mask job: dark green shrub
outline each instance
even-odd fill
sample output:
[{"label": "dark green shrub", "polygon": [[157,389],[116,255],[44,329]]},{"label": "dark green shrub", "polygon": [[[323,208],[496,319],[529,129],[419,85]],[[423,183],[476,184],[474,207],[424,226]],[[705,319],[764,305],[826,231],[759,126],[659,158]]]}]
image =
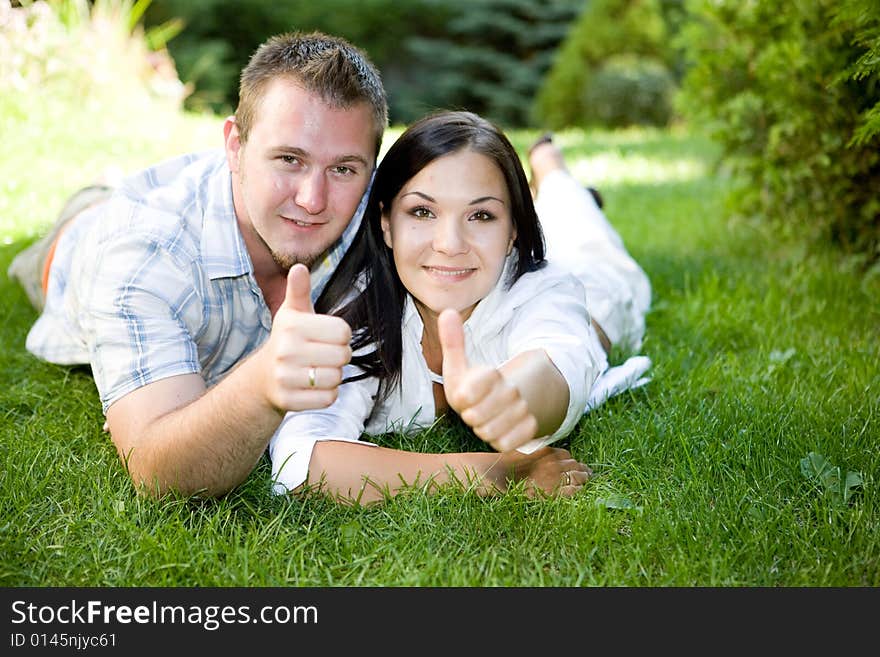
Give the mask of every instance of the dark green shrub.
[{"label": "dark green shrub", "polygon": [[732,201],[741,213],[776,221],[812,239],[831,239],[847,251],[864,254],[869,262],[880,258],[880,125],[876,124],[880,94],[880,76],[876,58],[880,33],[880,5],[873,0],[815,0],[781,3],[770,0],[691,0],[691,20],[681,35],[690,64],[680,101],[681,110],[708,128],[724,148],[724,157],[744,182]]},{"label": "dark green shrub", "polygon": [[[631,85],[642,83],[646,84],[645,95],[665,94],[660,104],[668,110],[674,85],[670,84],[675,55],[671,45],[665,16],[677,17],[673,10],[680,2],[653,0],[590,0],[558,50],[552,66],[541,86],[532,108],[535,121],[553,129],[582,125],[616,125],[630,109],[622,105],[614,108],[608,107],[611,102],[627,104],[629,98],[643,95]],[[607,92],[615,95],[614,101],[602,95]],[[658,71],[658,66],[666,71],[665,76]],[[595,107],[608,108],[597,113]],[[656,123],[655,116],[645,122]],[[612,117],[606,124],[605,115]]]},{"label": "dark green shrub", "polygon": [[[880,70],[880,29],[878,29],[878,17],[880,11],[875,0],[851,0],[839,8],[835,22],[848,25],[853,31],[856,44],[864,48],[864,52],[851,68],[844,72],[843,79],[859,81],[874,79],[875,83]],[[880,102],[877,102],[864,113],[862,121],[855,131],[853,142],[860,145],[868,144],[874,136],[880,135]]]},{"label": "dark green shrub", "polygon": [[582,103],[584,121],[612,127],[622,127],[632,125],[665,125],[670,121],[672,114],[672,94],[675,86],[672,75],[665,65],[655,60],[628,55],[612,56],[597,69],[585,91]]}]

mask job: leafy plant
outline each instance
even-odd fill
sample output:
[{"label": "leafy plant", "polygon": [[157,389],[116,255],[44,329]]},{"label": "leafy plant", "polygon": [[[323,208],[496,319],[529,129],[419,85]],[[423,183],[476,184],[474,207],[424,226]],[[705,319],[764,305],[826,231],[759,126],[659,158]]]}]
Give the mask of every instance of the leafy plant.
[{"label": "leafy plant", "polygon": [[816,452],[811,452],[800,461],[800,468],[803,475],[826,490],[826,493],[830,494],[835,505],[843,506],[848,504],[855,490],[864,483],[860,472],[846,471],[845,475],[840,467],[832,464],[822,455]]},{"label": "leafy plant", "polygon": [[[406,39],[406,50],[411,56],[414,79],[409,95],[412,103],[407,120],[420,116],[426,107],[458,107],[477,112],[507,126],[526,126],[531,123],[530,106],[559,45],[582,6],[582,0],[443,0],[429,3],[446,8],[450,15],[436,35],[416,34]],[[424,84],[426,71],[430,73],[431,85]]]},{"label": "leafy plant", "polygon": [[596,506],[609,509],[628,510],[633,510],[641,514],[643,508],[637,505],[628,497],[619,493],[612,493],[604,497],[597,497],[595,501]]},{"label": "leafy plant", "polygon": [[176,111],[188,91],[178,78],[174,64],[163,46],[182,29],[182,22],[170,20],[145,31],[140,20],[151,0],[98,0],[92,4],[84,0],[57,0],[53,2],[32,2],[20,7],[10,7],[0,13],[0,99],[0,108],[10,115],[26,115],[38,97],[55,106],[62,98],[77,102],[87,98],[97,110],[109,116],[120,106],[127,108],[138,100],[146,104],[165,102]]}]

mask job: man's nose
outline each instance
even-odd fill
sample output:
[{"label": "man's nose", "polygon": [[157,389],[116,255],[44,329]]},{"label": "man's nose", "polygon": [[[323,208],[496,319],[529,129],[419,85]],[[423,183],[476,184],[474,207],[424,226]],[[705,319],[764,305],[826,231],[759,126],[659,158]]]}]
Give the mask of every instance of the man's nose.
[{"label": "man's nose", "polygon": [[323,171],[314,171],[303,177],[300,182],[294,198],[297,205],[305,210],[312,215],[321,213],[327,207],[327,195],[328,191],[326,178]]}]

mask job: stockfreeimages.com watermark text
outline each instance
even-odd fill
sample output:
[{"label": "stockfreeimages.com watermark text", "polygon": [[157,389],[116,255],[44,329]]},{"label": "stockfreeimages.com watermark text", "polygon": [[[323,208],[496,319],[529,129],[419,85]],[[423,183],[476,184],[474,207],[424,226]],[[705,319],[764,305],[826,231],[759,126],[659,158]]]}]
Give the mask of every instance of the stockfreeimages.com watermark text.
[{"label": "stockfreeimages.com watermark text", "polygon": [[253,610],[250,605],[231,605],[161,604],[156,601],[147,604],[133,605],[106,604],[100,600],[90,600],[82,602],[73,599],[68,602],[56,604],[36,604],[21,600],[12,601],[12,625],[89,625],[96,624],[189,625],[200,626],[206,630],[213,631],[224,625],[243,624],[318,624],[318,608],[312,605],[266,605]]}]

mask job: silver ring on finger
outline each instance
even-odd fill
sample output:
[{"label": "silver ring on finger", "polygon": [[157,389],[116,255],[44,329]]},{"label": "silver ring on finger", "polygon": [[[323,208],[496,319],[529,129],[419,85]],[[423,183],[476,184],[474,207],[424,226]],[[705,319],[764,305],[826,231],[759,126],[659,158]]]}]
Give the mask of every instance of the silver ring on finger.
[{"label": "silver ring on finger", "polygon": [[315,367],[308,367],[308,385],[311,389],[316,387],[316,371]]}]

